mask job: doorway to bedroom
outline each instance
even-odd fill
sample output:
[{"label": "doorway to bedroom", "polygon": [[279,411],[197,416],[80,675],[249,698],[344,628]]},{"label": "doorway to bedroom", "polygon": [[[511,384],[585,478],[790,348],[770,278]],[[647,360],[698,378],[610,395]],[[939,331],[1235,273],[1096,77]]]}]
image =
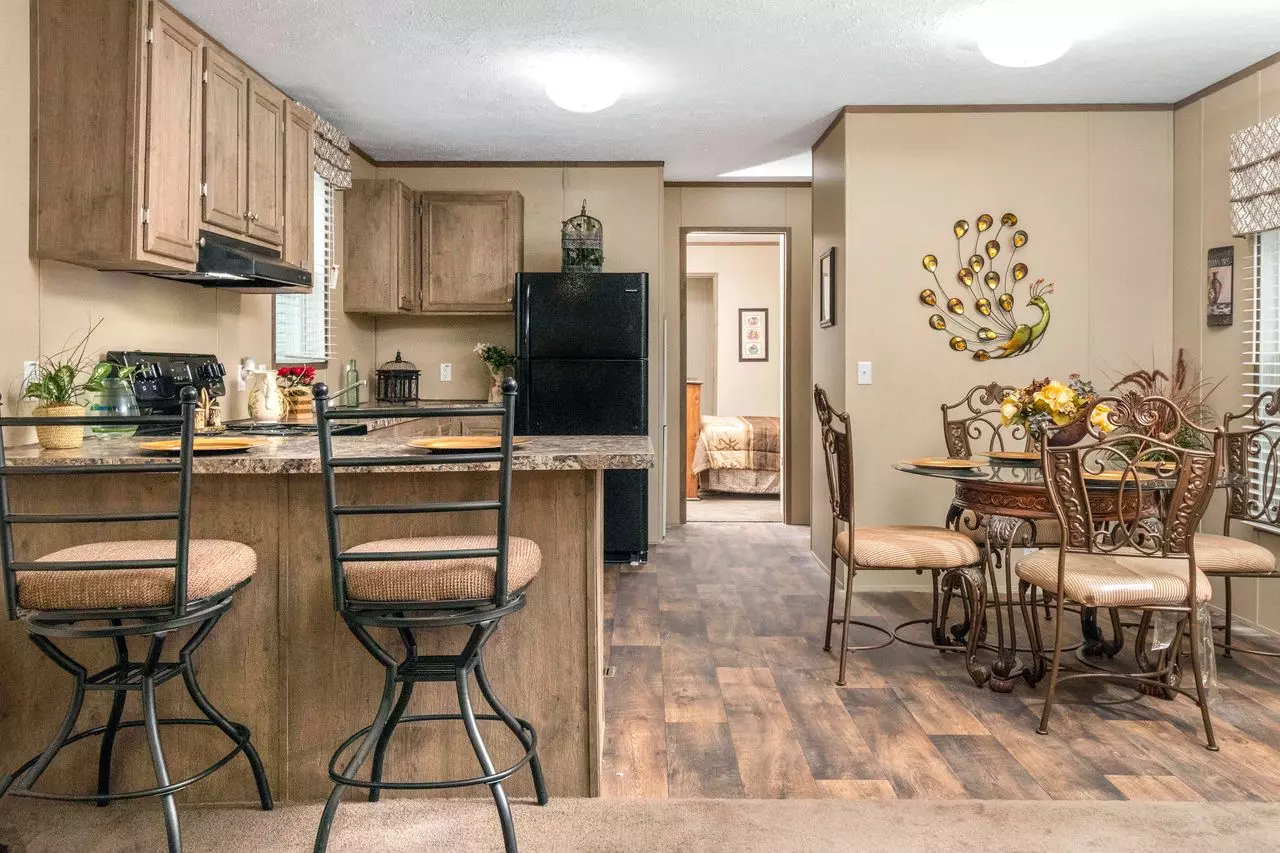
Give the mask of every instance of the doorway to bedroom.
[{"label": "doorway to bedroom", "polygon": [[777,230],[691,231],[684,238],[685,430],[685,520],[689,522],[783,522],[783,445],[787,258],[786,233]]}]

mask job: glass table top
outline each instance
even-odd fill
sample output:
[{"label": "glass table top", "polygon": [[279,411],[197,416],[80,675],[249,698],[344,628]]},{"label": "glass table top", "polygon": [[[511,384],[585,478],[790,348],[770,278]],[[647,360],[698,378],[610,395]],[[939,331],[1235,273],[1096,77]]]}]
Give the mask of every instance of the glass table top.
[{"label": "glass table top", "polygon": [[[910,460],[895,463],[893,467],[897,470],[912,474],[960,482],[981,482],[1044,487],[1045,481],[1039,460],[1012,461],[1004,460],[975,459],[973,468],[933,467],[914,463]],[[1148,477],[1142,476],[1142,488],[1171,489],[1176,482],[1172,479],[1160,476],[1159,469],[1153,468]],[[1120,480],[1095,480],[1087,478],[1087,488],[1118,488]],[[1225,488],[1231,485],[1229,478],[1223,477],[1214,485],[1218,488]],[[1125,481],[1125,489],[1135,488],[1136,481],[1132,477]]]}]

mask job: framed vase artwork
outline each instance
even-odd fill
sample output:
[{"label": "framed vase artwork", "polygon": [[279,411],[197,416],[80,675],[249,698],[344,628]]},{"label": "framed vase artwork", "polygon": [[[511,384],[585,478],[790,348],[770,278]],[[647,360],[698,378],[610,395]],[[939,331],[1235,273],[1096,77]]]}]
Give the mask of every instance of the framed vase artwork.
[{"label": "framed vase artwork", "polygon": [[834,274],[836,248],[832,247],[820,258],[819,277],[820,311],[820,327],[824,328],[836,326],[835,307],[836,300]]},{"label": "framed vase artwork", "polygon": [[1234,247],[1227,246],[1208,249],[1207,278],[1207,325],[1211,327],[1225,327],[1233,325],[1234,282],[1233,277]]},{"label": "framed vase artwork", "polygon": [[768,308],[739,308],[739,362],[765,362],[769,361],[768,348]]}]

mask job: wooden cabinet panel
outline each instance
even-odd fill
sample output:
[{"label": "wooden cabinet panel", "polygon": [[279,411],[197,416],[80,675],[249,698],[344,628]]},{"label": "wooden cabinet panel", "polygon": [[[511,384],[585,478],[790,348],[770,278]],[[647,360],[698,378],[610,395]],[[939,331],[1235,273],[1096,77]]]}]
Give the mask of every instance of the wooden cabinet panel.
[{"label": "wooden cabinet panel", "polygon": [[248,71],[226,53],[214,46],[205,46],[204,51],[203,151],[204,173],[203,222],[238,232],[244,232],[246,224],[247,201],[248,111]]},{"label": "wooden cabinet panel", "polygon": [[415,234],[417,227],[415,194],[403,185],[399,185],[395,200],[397,281],[398,305],[402,311],[418,311],[421,307],[420,280],[417,274],[416,262],[417,256]]},{"label": "wooden cabinet panel", "polygon": [[284,204],[283,178],[284,166],[284,97],[278,90],[255,78],[250,78],[249,85],[248,129],[248,174],[247,187],[248,209],[248,235],[279,246],[283,240]]},{"label": "wooden cabinet panel", "polygon": [[523,258],[523,198],[518,192],[494,193],[423,193],[421,203],[422,311],[429,313],[442,312],[476,313],[507,312],[513,310],[514,276],[521,269]]},{"label": "wooden cabinet panel", "polygon": [[396,180],[355,180],[351,189],[344,192],[345,252],[346,271],[342,277],[344,311],[356,313],[393,314],[416,309],[417,278],[413,260],[416,255],[413,209],[414,194]]},{"label": "wooden cabinet panel", "polygon": [[465,417],[459,419],[459,434],[467,436],[501,436],[501,417]]},{"label": "wooden cabinet panel", "polygon": [[289,101],[286,108],[284,151],[284,229],[282,258],[287,262],[311,271],[313,264],[313,206],[314,202],[313,151],[314,114]]},{"label": "wooden cabinet panel", "polygon": [[143,240],[144,251],[192,263],[197,255],[201,137],[200,130],[200,93],[202,36],[198,30],[170,8],[155,2],[152,7],[145,104],[146,117]]},{"label": "wooden cabinet panel", "polygon": [[701,429],[701,402],[702,382],[688,381],[686,385],[686,499],[699,499],[698,477],[693,473],[693,462],[696,445]]}]

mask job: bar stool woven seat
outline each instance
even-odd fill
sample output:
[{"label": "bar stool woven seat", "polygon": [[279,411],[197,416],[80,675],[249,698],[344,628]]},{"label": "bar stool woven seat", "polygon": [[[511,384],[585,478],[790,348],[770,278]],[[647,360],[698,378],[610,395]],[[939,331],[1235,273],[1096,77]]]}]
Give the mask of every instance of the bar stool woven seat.
[{"label": "bar stool woven seat", "polygon": [[[370,562],[345,565],[346,593],[352,600],[373,601],[430,602],[492,598],[495,588],[496,558],[473,557],[448,560]],[[492,536],[439,536],[380,540],[354,546],[348,550],[352,553],[430,552],[436,551],[496,549],[498,540]],[[536,576],[541,566],[541,551],[532,540],[510,537],[508,548],[508,593],[526,587]]]},{"label": "bar stool woven seat", "polygon": [[[175,576],[174,569],[126,569],[107,571],[25,571],[17,573],[18,607],[24,610],[90,610],[97,609],[162,607],[173,603]],[[223,540],[191,540],[188,555],[188,603],[215,597],[238,587],[254,575],[257,563],[256,553],[246,544]],[[98,560],[118,562],[175,559],[176,546],[175,540],[126,540],[80,544],[39,557],[35,562],[76,562]]]},{"label": "bar stool woven seat", "polygon": [[[857,528],[854,543],[853,564],[858,568],[905,569],[948,569],[973,565],[979,561],[980,553],[973,539],[962,533],[942,528],[923,526],[895,525]],[[849,530],[843,530],[837,536],[833,546],[842,559],[849,563]]]}]

